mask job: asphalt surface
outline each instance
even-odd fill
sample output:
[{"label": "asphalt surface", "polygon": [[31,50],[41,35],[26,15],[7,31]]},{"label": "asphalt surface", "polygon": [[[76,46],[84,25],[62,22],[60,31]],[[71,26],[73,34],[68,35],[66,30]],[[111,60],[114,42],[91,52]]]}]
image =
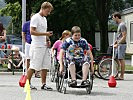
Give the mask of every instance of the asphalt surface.
[{"label": "asphalt surface", "polygon": [[[31,90],[31,100],[133,100],[133,74],[125,74],[125,80],[116,80],[117,82],[117,84],[115,88],[112,88],[108,87],[108,81],[103,80],[101,79],[95,78],[94,80],[94,84],[93,89],[91,94],[87,94],[85,88],[81,89],[74,88],[67,88],[66,94],[61,93],[57,92],[55,87],[55,83],[53,83],[49,81],[49,77],[47,77],[47,85],[51,86],[53,89],[53,91],[49,91],[41,90],[41,80],[40,78],[36,78],[33,76],[32,80],[32,84],[37,87],[38,90]],[[24,91],[25,90],[21,87],[20,87],[18,83],[21,75],[19,74],[21,73],[15,73],[15,75],[12,75],[12,73],[4,74],[6,73],[0,73],[0,100],[25,100],[26,94]]]}]

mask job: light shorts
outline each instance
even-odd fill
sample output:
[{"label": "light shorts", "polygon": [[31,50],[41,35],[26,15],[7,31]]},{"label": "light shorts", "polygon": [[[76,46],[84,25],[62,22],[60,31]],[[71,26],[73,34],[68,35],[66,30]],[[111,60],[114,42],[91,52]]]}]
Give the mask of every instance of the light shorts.
[{"label": "light shorts", "polygon": [[119,44],[118,48],[115,49],[115,59],[124,59],[125,57],[126,45],[127,44]]},{"label": "light shorts", "polygon": [[51,59],[50,52],[49,48],[45,47],[31,47],[30,50],[30,68],[35,70],[39,71],[43,69],[49,69],[51,65]]},{"label": "light shorts", "polygon": [[30,59],[29,55],[30,47],[31,44],[30,44],[26,42],[25,45],[25,55],[27,59]]},{"label": "light shorts", "polygon": [[[90,65],[89,62],[85,61],[87,62],[83,62],[79,64],[76,64],[77,65],[76,66],[80,67],[81,66],[82,67],[86,64],[88,64],[88,67]],[[70,65],[75,65],[75,63],[73,62],[72,62],[68,64],[68,67],[72,66]]]}]

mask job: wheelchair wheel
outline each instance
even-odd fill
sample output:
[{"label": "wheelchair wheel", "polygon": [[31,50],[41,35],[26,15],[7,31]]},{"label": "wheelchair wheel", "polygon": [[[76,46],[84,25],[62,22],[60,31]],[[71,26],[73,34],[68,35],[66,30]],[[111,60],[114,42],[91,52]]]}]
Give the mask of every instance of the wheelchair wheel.
[{"label": "wheelchair wheel", "polygon": [[64,79],[63,75],[61,75],[58,71],[56,79],[56,88],[58,92],[62,92],[63,85],[64,81]]},{"label": "wheelchair wheel", "polygon": [[90,82],[90,87],[92,91],[93,83],[94,75],[92,74],[91,73]]},{"label": "wheelchair wheel", "polygon": [[[112,59],[110,58],[105,58],[107,59],[102,59],[104,60],[100,61],[98,68],[98,72],[101,78],[107,80],[108,80],[110,76],[112,73]],[[114,59],[114,65],[113,72],[115,78],[118,74],[118,65]]]},{"label": "wheelchair wheel", "polygon": [[93,81],[94,77],[93,74],[90,73],[90,80],[89,81],[90,85],[87,87],[86,88],[87,93],[90,94],[93,86]]},{"label": "wheelchair wheel", "polygon": [[55,82],[56,80],[56,88],[59,93],[60,91],[60,80],[61,80],[59,76],[59,73],[57,73],[57,76]]},{"label": "wheelchair wheel", "polygon": [[55,58],[53,58],[51,62],[50,75],[50,81],[53,82],[55,81],[56,75],[58,70],[58,66],[59,66]]},{"label": "wheelchair wheel", "polygon": [[50,71],[50,81],[53,82],[54,82],[55,78],[55,73],[57,72],[53,71]]},{"label": "wheelchair wheel", "polygon": [[91,91],[90,87],[86,87],[86,90],[89,95],[91,92]]},{"label": "wheelchair wheel", "polygon": [[63,87],[63,93],[66,94],[66,87]]},{"label": "wheelchair wheel", "polygon": [[50,81],[53,82],[55,81],[55,77],[56,71],[52,69],[51,71],[50,69]]}]

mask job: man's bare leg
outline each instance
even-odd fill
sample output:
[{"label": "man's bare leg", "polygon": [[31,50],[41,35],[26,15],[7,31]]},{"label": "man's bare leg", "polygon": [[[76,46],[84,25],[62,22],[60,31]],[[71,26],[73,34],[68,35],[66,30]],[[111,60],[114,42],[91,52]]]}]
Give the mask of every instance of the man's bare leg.
[{"label": "man's bare leg", "polygon": [[[119,72],[119,70],[121,66],[120,61],[117,59],[115,59],[115,60],[118,65],[118,72]],[[115,76],[118,77],[120,75]],[[119,74],[119,73],[118,73],[118,74]]]},{"label": "man's bare leg", "polygon": [[42,69],[41,72],[42,85],[41,89],[47,90],[51,90],[49,91],[54,90],[52,88],[46,85],[46,79],[47,73],[47,69]]},{"label": "man's bare leg", "polygon": [[47,69],[43,69],[42,68],[41,73],[42,85],[45,84],[46,84],[46,79],[47,73]]},{"label": "man's bare leg", "polygon": [[120,78],[124,79],[125,66],[125,60],[121,59],[122,60],[119,60],[121,64],[121,71]]},{"label": "man's bare leg", "polygon": [[26,59],[26,63],[27,69],[27,71],[30,65],[30,59]]},{"label": "man's bare leg", "polygon": [[31,78],[34,72],[34,69],[30,69],[30,67],[27,72],[27,78],[29,81],[30,84],[31,82]]}]

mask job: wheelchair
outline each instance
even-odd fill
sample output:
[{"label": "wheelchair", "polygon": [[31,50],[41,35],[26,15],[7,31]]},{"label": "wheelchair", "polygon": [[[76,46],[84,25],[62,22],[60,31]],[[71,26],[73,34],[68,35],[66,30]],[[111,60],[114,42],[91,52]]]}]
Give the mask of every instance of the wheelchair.
[{"label": "wheelchair", "polygon": [[[93,75],[90,70],[90,68],[87,70],[89,70],[87,78],[87,82],[89,82],[89,85],[81,86],[83,85],[78,85],[78,84],[75,86],[70,86],[69,83],[71,82],[71,78],[68,67],[68,62],[66,58],[64,58],[64,72],[62,73],[58,72],[60,71],[58,70],[56,78],[56,87],[57,91],[65,94],[67,89],[67,87],[76,88],[86,88],[86,92],[89,94],[90,94],[93,86]],[[76,76],[77,82],[81,81],[82,77],[82,65],[79,63],[75,63],[76,71]]]},{"label": "wheelchair", "polygon": [[57,74],[57,73],[59,69],[59,63],[57,59],[57,50],[55,48],[53,58],[51,53],[51,62],[50,75],[50,80],[51,82],[55,82],[55,81]]}]

